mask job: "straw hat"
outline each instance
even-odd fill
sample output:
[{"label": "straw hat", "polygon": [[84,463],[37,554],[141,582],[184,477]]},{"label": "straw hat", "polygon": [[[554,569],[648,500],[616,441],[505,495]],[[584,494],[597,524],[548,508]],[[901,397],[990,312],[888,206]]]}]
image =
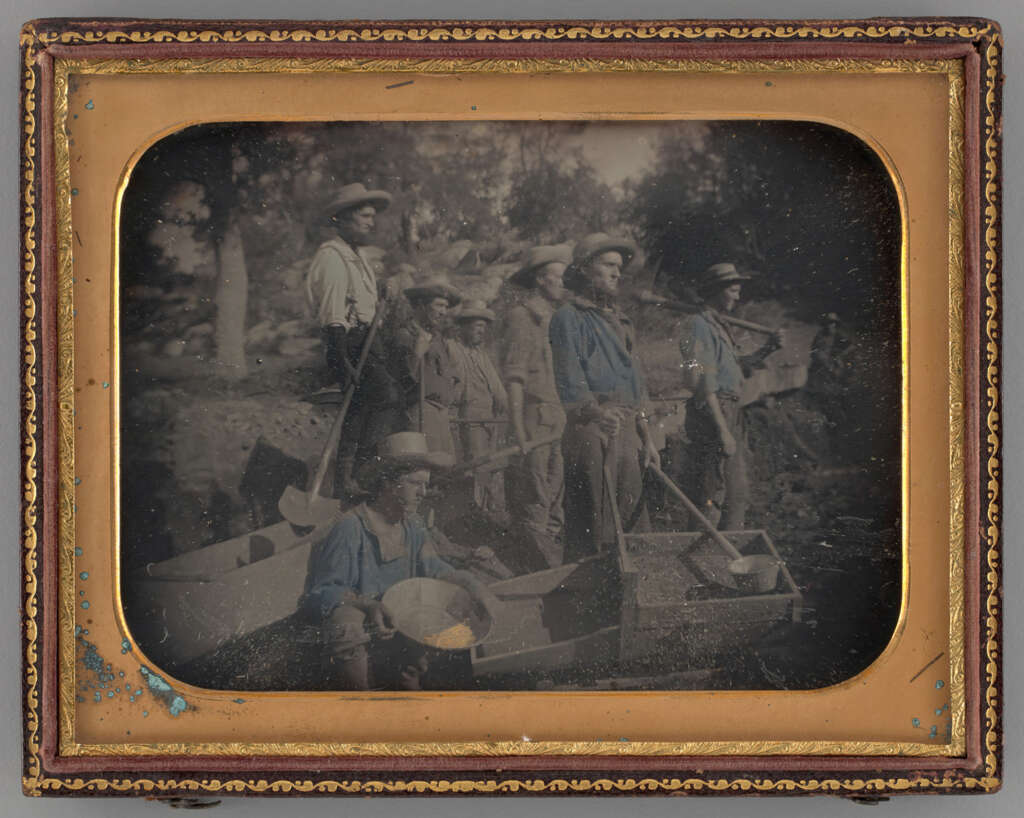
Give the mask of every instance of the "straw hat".
[{"label": "straw hat", "polygon": [[742,274],[738,271],[734,264],[726,262],[714,264],[702,273],[697,282],[697,289],[702,296],[710,295],[733,284],[750,280],[750,276]]},{"label": "straw hat", "polygon": [[496,317],[494,312],[489,309],[485,301],[481,300],[470,300],[463,303],[460,309],[453,317],[456,322],[462,322],[477,319],[481,319],[493,323]]},{"label": "straw hat", "polygon": [[367,204],[372,205],[379,211],[387,208],[392,200],[391,194],[381,190],[367,190],[362,183],[351,183],[342,187],[330,201],[327,208],[328,216],[333,216],[342,211]]},{"label": "straw hat", "polygon": [[513,285],[528,289],[536,286],[535,272],[541,267],[550,263],[561,263],[567,265],[572,262],[572,251],[568,245],[562,244],[558,245],[543,245],[530,248],[527,252],[523,261],[523,266],[507,279]]},{"label": "straw hat", "polygon": [[455,462],[454,456],[447,452],[429,450],[426,435],[420,432],[408,431],[392,434],[380,440],[376,447],[376,454],[360,469],[359,480],[370,482],[382,473],[392,469],[405,470],[428,469],[433,470],[450,468]]},{"label": "straw hat", "polygon": [[458,290],[452,286],[444,278],[436,277],[428,279],[417,285],[404,289],[403,292],[410,303],[414,304],[432,300],[436,298],[442,298],[447,300],[450,307],[454,307],[462,301],[462,297]]}]

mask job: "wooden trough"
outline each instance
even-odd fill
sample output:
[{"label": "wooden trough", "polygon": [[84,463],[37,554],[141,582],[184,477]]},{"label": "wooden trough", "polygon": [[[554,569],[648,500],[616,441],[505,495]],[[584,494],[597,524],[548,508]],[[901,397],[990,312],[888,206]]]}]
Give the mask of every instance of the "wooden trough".
[{"label": "wooden trough", "polygon": [[[803,597],[783,563],[773,591],[750,595],[739,590],[727,566],[731,558],[701,532],[624,534],[616,549],[589,560],[492,584],[491,588],[503,601],[507,610],[486,642],[471,652],[475,676],[553,672],[652,659],[661,672],[669,673],[707,666],[728,656],[730,651],[754,645],[771,629],[784,621],[799,621]],[[722,532],[743,555],[764,554],[781,560],[765,531]]]}]

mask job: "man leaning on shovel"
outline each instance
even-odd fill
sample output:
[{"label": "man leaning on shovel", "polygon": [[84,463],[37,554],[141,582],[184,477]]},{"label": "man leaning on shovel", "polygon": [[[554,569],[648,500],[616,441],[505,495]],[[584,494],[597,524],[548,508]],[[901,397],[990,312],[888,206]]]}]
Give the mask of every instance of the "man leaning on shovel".
[{"label": "man leaning on shovel", "polygon": [[[375,230],[377,214],[390,204],[392,195],[380,190],[368,190],[358,182],[341,188],[327,206],[327,219],[338,235],[320,245],[306,277],[306,302],[320,324],[327,366],[343,393],[355,378],[357,362],[377,310],[382,307],[377,281],[366,251]],[[344,422],[338,446],[335,476],[335,496],[352,499],[362,492],[353,475],[356,464],[367,461],[379,440],[398,427],[400,407],[400,394],[395,380],[386,368],[383,343],[375,339],[368,354]]]}]

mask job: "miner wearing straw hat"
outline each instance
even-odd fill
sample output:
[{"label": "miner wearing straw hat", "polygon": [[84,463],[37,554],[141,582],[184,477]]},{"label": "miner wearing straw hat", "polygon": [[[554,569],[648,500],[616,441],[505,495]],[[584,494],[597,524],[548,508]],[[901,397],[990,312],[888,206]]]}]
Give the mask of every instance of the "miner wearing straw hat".
[{"label": "miner wearing straw hat", "polygon": [[[460,449],[463,459],[472,460],[483,457],[495,451],[503,437],[508,399],[504,385],[484,345],[488,329],[495,322],[495,315],[482,300],[465,301],[453,316],[458,332],[451,342],[452,354],[460,373],[461,389],[457,402]],[[505,509],[504,485],[502,472],[478,470],[474,473],[474,499],[478,507],[488,512],[502,514]]]},{"label": "miner wearing straw hat", "polygon": [[[523,448],[532,439],[563,434],[566,418],[556,386],[549,330],[551,318],[565,296],[563,275],[573,256],[569,245],[534,246],[525,254],[522,267],[508,279],[509,283],[527,291],[529,295],[521,304],[512,308],[506,317],[502,356],[502,367],[509,399],[510,422],[517,441]],[[560,542],[563,525],[564,469],[561,440],[530,450],[506,470],[506,493],[511,523],[520,528],[545,562],[536,569],[562,565],[564,545]]]},{"label": "miner wearing straw hat", "polygon": [[[355,375],[355,368],[379,304],[378,285],[367,250],[375,231],[377,214],[389,206],[392,196],[384,191],[367,189],[359,182],[344,186],[332,197],[325,210],[326,220],[337,235],[320,245],[309,268],[305,283],[306,303],[320,325],[328,369],[342,392],[347,389]],[[363,461],[370,455],[377,440],[394,430],[398,421],[399,397],[396,383],[386,367],[384,344],[376,339],[364,365],[359,384],[349,408],[338,447],[335,477],[335,495],[341,497],[356,497],[361,491],[353,475],[357,460]]]},{"label": "miner wearing straw hat", "polygon": [[310,553],[304,590],[298,604],[299,619],[318,631],[324,684],[332,689],[365,690],[370,688],[417,689],[427,668],[428,649],[398,633],[393,613],[380,600],[391,585],[416,576],[442,579],[464,587],[496,618],[501,606],[496,597],[472,574],[452,567],[437,555],[431,532],[418,513],[433,473],[451,466],[454,461],[450,454],[430,449],[422,432],[399,432],[378,442],[376,454],[362,466],[358,474],[369,498],[343,515],[323,541],[316,544]]},{"label": "miner wearing straw hat", "polygon": [[682,339],[681,346],[684,359],[695,361],[701,374],[686,414],[685,429],[691,444],[689,469],[693,477],[692,498],[706,517],[723,530],[743,530],[749,496],[746,436],[740,400],[745,377],[770,354],[782,346],[785,337],[779,330],[757,352],[741,357],[731,327],[721,316],[733,311],[740,297],[741,285],[750,279],[730,263],[719,263],[708,268],[697,281],[697,291],[705,307],[693,320],[692,336]]},{"label": "miner wearing straw hat", "polygon": [[660,466],[660,456],[647,430],[647,389],[634,354],[635,336],[633,325],[616,304],[623,267],[634,257],[637,248],[632,241],[599,233],[587,236],[574,247],[573,262],[563,278],[573,297],[552,316],[549,330],[556,387],[568,419],[562,443],[565,462],[565,560],[572,561],[594,554],[603,544],[615,541],[613,501],[624,526],[642,529],[648,524],[642,497],[642,466]]}]

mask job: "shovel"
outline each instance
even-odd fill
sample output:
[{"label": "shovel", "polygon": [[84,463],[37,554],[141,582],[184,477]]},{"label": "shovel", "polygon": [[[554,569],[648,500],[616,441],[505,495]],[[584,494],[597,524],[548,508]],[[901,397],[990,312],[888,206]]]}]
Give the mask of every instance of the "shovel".
[{"label": "shovel", "polygon": [[332,452],[336,450],[346,416],[361,376],[369,352],[385,310],[386,302],[380,302],[364,341],[357,364],[337,416],[331,428],[309,491],[304,492],[293,486],[287,486],[278,503],[278,509],[286,521],[298,527],[311,527],[328,521],[338,512],[338,501],[333,498],[323,497],[319,493]]},{"label": "shovel", "polygon": [[526,442],[524,446],[510,446],[486,454],[455,466],[450,472],[455,475],[463,474],[480,469],[492,464],[499,462],[503,459],[521,453],[526,453],[538,447],[554,443],[562,439],[561,433],[533,439]]},{"label": "shovel", "polygon": [[654,466],[649,466],[650,470],[662,480],[671,493],[677,497],[711,537],[734,560],[741,560],[743,556],[718,530],[700,511],[697,507],[682,491],[661,469]]}]

